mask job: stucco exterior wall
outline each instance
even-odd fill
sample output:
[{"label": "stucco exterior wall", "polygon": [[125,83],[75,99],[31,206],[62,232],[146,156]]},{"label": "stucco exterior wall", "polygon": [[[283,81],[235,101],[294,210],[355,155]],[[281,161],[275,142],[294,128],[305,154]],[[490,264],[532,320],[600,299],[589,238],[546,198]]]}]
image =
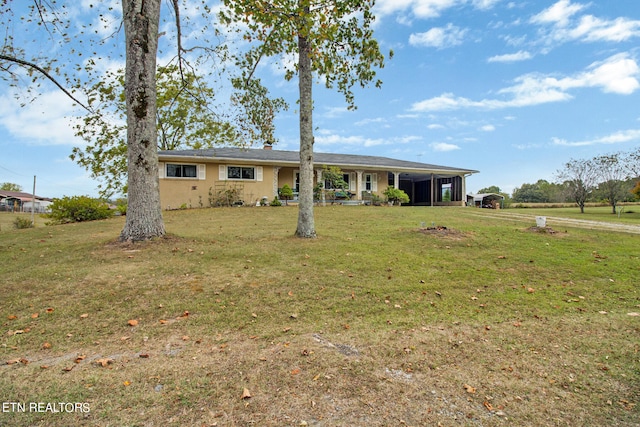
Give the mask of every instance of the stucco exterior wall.
[{"label": "stucco exterior wall", "polygon": [[[228,190],[235,191],[245,205],[254,205],[264,197],[270,202],[277,194],[278,189],[286,184],[295,190],[295,173],[299,169],[292,167],[283,167],[236,162],[227,163],[160,162],[160,198],[162,208],[166,210],[184,208],[190,208],[211,207],[222,196],[221,192]],[[245,179],[223,179],[226,175],[221,167],[240,166],[253,167],[255,171],[255,178],[251,180]],[[166,164],[174,164],[195,165],[197,170],[197,176],[189,178],[181,177],[167,177]],[[364,171],[362,175],[373,173],[376,177],[372,192],[380,196],[388,186],[388,176],[386,172],[380,171]],[[343,169],[344,174],[351,174],[354,183],[350,190],[357,195],[353,198],[359,201],[362,197],[358,190],[365,191],[365,183],[357,183],[358,173],[352,170]],[[316,165],[315,184],[322,168]]]},{"label": "stucco exterior wall", "polygon": [[[188,165],[196,165],[198,170],[198,176],[193,178],[171,177],[166,177],[166,162],[160,162],[160,178],[159,182],[161,203],[163,210],[183,208],[190,208],[209,207],[227,190],[235,191],[244,204],[254,204],[263,197],[273,200],[274,194],[274,168],[270,166],[256,166],[248,164],[240,164],[236,162],[232,164],[206,163],[208,164],[182,163]],[[240,166],[253,167],[256,175],[254,179],[221,179],[222,172],[219,166]],[[167,162],[173,164],[176,162]]]}]

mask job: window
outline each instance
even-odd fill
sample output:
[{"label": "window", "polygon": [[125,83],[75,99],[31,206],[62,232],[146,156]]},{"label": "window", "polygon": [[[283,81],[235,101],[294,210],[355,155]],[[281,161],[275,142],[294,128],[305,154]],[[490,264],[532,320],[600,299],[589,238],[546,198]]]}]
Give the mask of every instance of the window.
[{"label": "window", "polygon": [[166,167],[166,177],[192,178],[197,178],[197,165],[167,164]]},{"label": "window", "polygon": [[256,168],[251,167],[227,166],[227,179],[246,180],[255,180],[255,169]]},{"label": "window", "polygon": [[375,192],[378,190],[377,186],[378,174],[376,173],[364,173],[363,176],[362,188],[364,191],[371,192]]}]

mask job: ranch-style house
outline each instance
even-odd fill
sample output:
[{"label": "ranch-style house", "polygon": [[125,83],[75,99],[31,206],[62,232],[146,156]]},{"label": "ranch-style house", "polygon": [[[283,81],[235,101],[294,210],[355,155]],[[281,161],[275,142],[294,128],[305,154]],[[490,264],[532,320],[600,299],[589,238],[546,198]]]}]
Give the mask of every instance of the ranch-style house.
[{"label": "ranch-style house", "polygon": [[[198,150],[175,150],[159,152],[159,182],[161,202],[163,209],[206,207],[224,204],[256,204],[268,202],[279,196],[279,190],[286,184],[292,189],[294,203],[299,189],[299,152],[272,149],[269,144],[262,148],[214,148]],[[314,153],[314,184],[320,183],[326,189],[330,189],[330,183],[323,180],[323,170],[327,167],[339,167],[348,188],[332,194],[339,194],[339,203],[350,204],[366,203],[374,195],[381,197],[387,187],[393,186],[406,192],[412,205],[435,206],[464,206],[466,202],[466,177],[479,171],[373,156],[324,153]]]}]

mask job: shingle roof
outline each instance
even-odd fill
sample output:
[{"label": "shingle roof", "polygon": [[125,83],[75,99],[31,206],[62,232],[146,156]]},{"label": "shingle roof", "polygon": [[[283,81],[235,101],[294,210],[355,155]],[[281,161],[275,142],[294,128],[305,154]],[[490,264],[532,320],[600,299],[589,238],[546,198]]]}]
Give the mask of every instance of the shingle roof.
[{"label": "shingle roof", "polygon": [[[32,194],[24,192],[4,191],[0,191],[0,199],[9,198],[14,198],[22,200],[26,200],[31,201],[34,197]],[[47,200],[47,199],[40,197],[36,195],[34,199],[41,200]]]},{"label": "shingle roof", "polygon": [[[250,160],[255,162],[285,165],[295,165],[300,163],[299,152],[295,151],[256,149],[249,149],[230,147],[220,147],[200,150],[183,150],[159,151],[160,160],[184,158],[194,161],[205,159],[220,159],[242,161]],[[429,172],[460,173],[475,173],[479,171],[462,168],[435,165],[375,156],[328,153],[315,152],[314,157],[314,164],[345,167],[367,167],[377,169],[404,170]]]}]

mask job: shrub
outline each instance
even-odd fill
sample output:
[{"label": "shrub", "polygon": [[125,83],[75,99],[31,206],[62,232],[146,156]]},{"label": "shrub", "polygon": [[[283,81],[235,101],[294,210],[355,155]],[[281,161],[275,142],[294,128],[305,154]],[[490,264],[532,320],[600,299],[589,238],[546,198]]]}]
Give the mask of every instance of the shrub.
[{"label": "shrub", "polygon": [[270,206],[282,206],[282,204],[278,198],[276,197],[274,197],[273,201],[270,202]]},{"label": "shrub", "polygon": [[104,219],[109,218],[113,216],[113,211],[111,211],[106,203],[98,199],[91,198],[87,196],[75,196],[71,197],[65,196],[66,197],[54,199],[50,207],[51,212],[45,216],[53,220],[48,224],[61,224],[75,222],[80,222]]},{"label": "shrub", "polygon": [[383,194],[386,196],[388,201],[400,204],[404,203],[408,203],[410,200],[407,194],[403,190],[397,189],[391,186],[385,190]]},{"label": "shrub", "polygon": [[123,216],[125,216],[127,212],[128,204],[128,200],[125,198],[120,198],[115,201],[117,213]]},{"label": "shrub", "polygon": [[287,201],[293,199],[294,194],[292,189],[288,184],[284,184],[282,188],[281,188],[279,192],[282,199],[285,200],[285,205]]},{"label": "shrub", "polygon": [[35,226],[34,225],[30,218],[24,217],[16,217],[14,221],[13,222],[15,228],[18,229],[23,229],[32,228]]}]

